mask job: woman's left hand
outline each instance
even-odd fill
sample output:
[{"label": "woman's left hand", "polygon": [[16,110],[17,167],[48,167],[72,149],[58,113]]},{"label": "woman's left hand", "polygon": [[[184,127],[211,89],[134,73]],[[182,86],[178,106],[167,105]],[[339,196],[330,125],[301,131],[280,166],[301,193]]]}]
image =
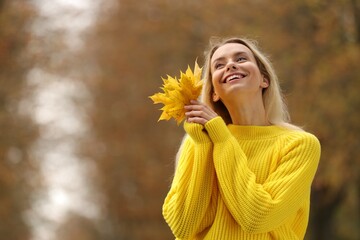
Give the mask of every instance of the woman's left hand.
[{"label": "woman's left hand", "polygon": [[186,113],[185,112],[186,120],[187,122],[192,123],[198,123],[204,125],[209,121],[214,118],[218,116],[216,112],[214,112],[211,108],[204,104],[200,102],[195,100],[191,100],[190,105],[186,105],[185,107]]}]

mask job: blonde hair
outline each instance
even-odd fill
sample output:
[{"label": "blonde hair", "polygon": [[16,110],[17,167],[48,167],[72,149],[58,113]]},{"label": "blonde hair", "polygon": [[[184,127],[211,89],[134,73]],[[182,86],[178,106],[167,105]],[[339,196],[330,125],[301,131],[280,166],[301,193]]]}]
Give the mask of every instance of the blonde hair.
[{"label": "blonde hair", "polygon": [[203,71],[203,75],[204,85],[201,97],[201,101],[211,107],[218,115],[222,117],[227,124],[233,123],[232,122],[230,115],[224,104],[220,101],[214,102],[212,97],[214,89],[213,91],[211,68],[211,59],[215,51],[220,47],[228,43],[237,43],[248,47],[253,54],[261,74],[269,81],[269,86],[263,90],[263,102],[267,120],[272,124],[294,129],[300,129],[297,126],[290,124],[290,117],[285,103],[283,98],[277,76],[273,67],[268,57],[259,50],[256,41],[245,38],[228,38],[224,39],[216,38],[210,38],[210,46],[209,50],[205,52],[205,61]]}]

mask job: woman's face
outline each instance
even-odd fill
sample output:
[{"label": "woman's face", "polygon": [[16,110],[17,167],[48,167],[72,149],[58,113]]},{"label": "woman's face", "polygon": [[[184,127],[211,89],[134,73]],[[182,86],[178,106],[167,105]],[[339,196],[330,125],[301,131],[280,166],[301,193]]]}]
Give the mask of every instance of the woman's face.
[{"label": "woman's face", "polygon": [[214,89],[213,101],[221,99],[225,101],[230,98],[235,94],[244,93],[257,94],[262,92],[262,89],[268,87],[268,81],[264,79],[258,67],[254,56],[250,49],[244,45],[237,43],[227,43],[216,50],[212,56],[210,69],[212,76],[212,82]]}]

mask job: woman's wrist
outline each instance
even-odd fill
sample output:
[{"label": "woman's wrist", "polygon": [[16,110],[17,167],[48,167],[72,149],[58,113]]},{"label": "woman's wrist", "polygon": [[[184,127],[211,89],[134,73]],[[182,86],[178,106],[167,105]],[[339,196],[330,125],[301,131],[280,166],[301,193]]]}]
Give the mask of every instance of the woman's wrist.
[{"label": "woman's wrist", "polygon": [[211,142],[210,138],[207,133],[203,125],[202,124],[194,123],[190,123],[186,121],[184,123],[184,128],[187,133],[194,141],[198,143],[202,143]]},{"label": "woman's wrist", "polygon": [[219,116],[212,119],[205,124],[205,128],[212,142],[222,142],[226,141],[230,136],[231,138],[231,134],[226,125],[226,124],[223,119]]}]

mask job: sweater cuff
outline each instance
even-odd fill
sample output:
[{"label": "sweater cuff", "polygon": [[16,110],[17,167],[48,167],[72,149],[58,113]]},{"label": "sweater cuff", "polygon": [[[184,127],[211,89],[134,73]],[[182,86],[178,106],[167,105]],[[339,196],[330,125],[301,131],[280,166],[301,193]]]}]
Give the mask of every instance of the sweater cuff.
[{"label": "sweater cuff", "polygon": [[221,117],[219,116],[212,119],[205,124],[205,128],[207,131],[211,139],[214,143],[217,142],[223,142],[227,140],[232,136],[225,123]]},{"label": "sweater cuff", "polygon": [[194,141],[195,142],[200,143],[204,143],[211,142],[211,141],[208,135],[205,130],[203,125],[196,123],[190,123],[186,121],[184,123],[184,128],[185,130]]}]

